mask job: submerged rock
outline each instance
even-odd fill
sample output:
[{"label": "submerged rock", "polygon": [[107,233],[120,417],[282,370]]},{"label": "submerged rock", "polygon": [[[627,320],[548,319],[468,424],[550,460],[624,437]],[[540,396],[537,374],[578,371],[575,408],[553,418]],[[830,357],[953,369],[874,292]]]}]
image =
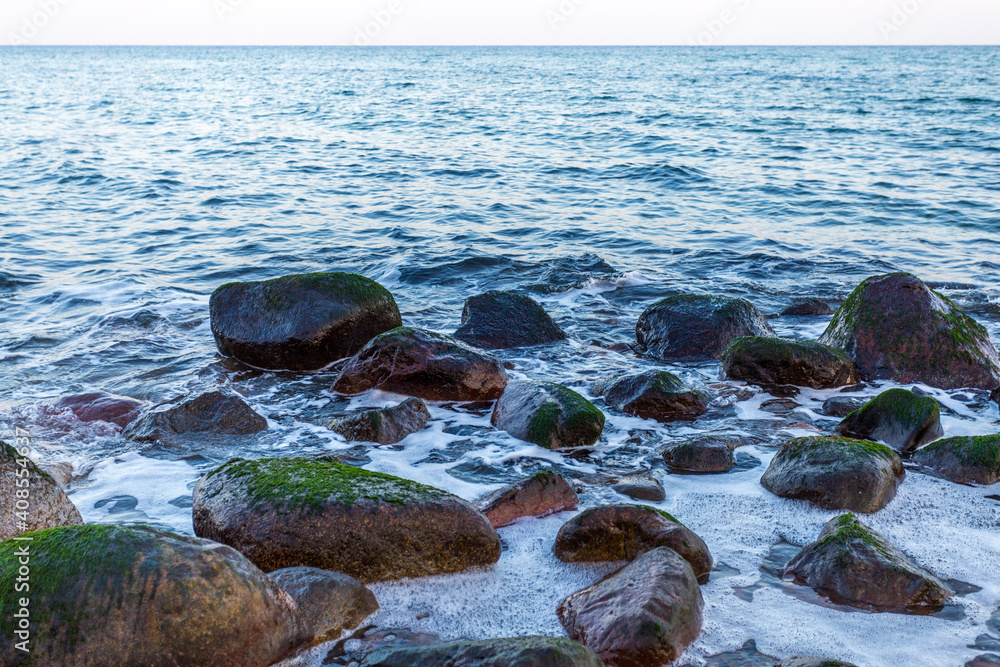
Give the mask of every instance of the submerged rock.
[{"label": "submerged rock", "polygon": [[857,410],[849,414],[837,427],[839,433],[849,437],[884,442],[900,452],[906,453],[944,436],[938,403],[931,397],[918,395],[908,390],[896,388],[882,393]]},{"label": "submerged rock", "polygon": [[1000,358],[985,328],[966,314],[950,300],[934,291],[914,276],[905,272],[869,277],[856,288],[836,313],[819,341],[844,350],[852,357],[865,380],[888,379],[903,383],[918,382],[947,389],[971,387],[991,390],[1000,386]]},{"label": "submerged rock", "polygon": [[272,581],[295,601],[315,643],[338,638],[342,631],[358,627],[363,620],[378,610],[379,606],[374,594],[354,578],[340,573],[309,567],[292,567],[274,571],[269,575]]},{"label": "submerged rock", "polygon": [[[81,525],[83,521],[79,511],[53,478],[8,444],[0,441],[0,505],[0,541],[22,533],[56,527]],[[13,591],[13,587],[4,590]]]},{"label": "submerged rock", "polygon": [[762,477],[761,484],[772,493],[785,498],[806,500],[822,508],[832,510],[843,509],[870,514],[881,509],[892,500],[905,475],[900,456],[887,446],[877,443],[838,437],[814,436],[794,439],[783,445]]},{"label": "submerged rock", "polygon": [[672,473],[724,473],[730,471],[736,464],[734,450],[739,443],[734,437],[714,434],[704,434],[668,444],[661,452],[664,461]]},{"label": "submerged rock", "polygon": [[477,347],[485,349],[499,349],[537,345],[565,339],[566,335],[539,303],[529,297],[508,292],[490,291],[465,300],[460,328],[453,334],[455,338]]},{"label": "submerged rock", "polygon": [[795,302],[782,310],[779,316],[800,316],[823,315],[832,315],[835,311],[829,304],[824,301],[817,299],[803,299]]},{"label": "submerged rock", "polygon": [[341,435],[350,441],[376,442],[382,444],[395,444],[411,434],[423,430],[430,418],[430,414],[424,402],[417,398],[410,398],[393,407],[360,411],[333,420],[328,423],[328,428]]},{"label": "submerged rock", "polygon": [[705,667],[777,667],[780,659],[758,652],[755,640],[750,639],[738,650],[719,654],[708,657],[705,663]]},{"label": "submerged rock", "polygon": [[961,436],[939,440],[916,451],[913,455],[913,461],[927,468],[935,475],[956,483],[990,485],[1000,482],[1000,435],[987,435],[983,436]]},{"label": "submerged rock", "polygon": [[578,393],[555,383],[517,380],[510,382],[497,402],[491,417],[491,424],[519,439],[551,449],[572,449],[592,446],[601,436],[605,422],[604,414]]},{"label": "submerged rock", "polygon": [[764,315],[752,304],[746,300],[721,296],[705,295],[681,295],[667,298],[646,309],[640,317],[636,327],[637,343],[651,356],[661,360],[706,359],[718,357],[735,338],[746,336],[775,336],[774,332]]},{"label": "submerged rock", "polygon": [[123,436],[137,441],[175,440],[180,435],[194,434],[201,435],[251,435],[267,429],[267,420],[256,412],[238,396],[212,391],[173,407],[146,412],[123,431]]},{"label": "submerged rock", "polygon": [[817,342],[756,336],[736,338],[726,349],[721,358],[721,379],[735,380],[758,384],[791,385],[823,389],[855,384],[861,380],[852,360],[842,351]]},{"label": "submerged rock", "polygon": [[366,656],[361,667],[592,667],[603,667],[603,663],[597,655],[583,645],[565,638],[530,636],[524,637],[454,642],[378,650]]},{"label": "submerged rock", "polygon": [[700,634],[702,623],[703,600],[700,588],[690,565],[669,548],[658,548],[641,555],[624,568],[593,585],[569,596],[560,603],[557,613],[568,635],[594,650],[606,664],[612,667],[645,667],[668,664],[677,659]]},{"label": "submerged rock", "polygon": [[114,424],[123,428],[136,419],[148,403],[125,397],[117,396],[103,392],[92,392],[82,394],[66,396],[55,403],[54,408],[61,410],[69,410],[82,422],[101,421]]},{"label": "submerged rock", "polygon": [[681,420],[692,420],[706,413],[711,396],[704,392],[688,387],[678,378],[667,371],[652,370],[634,375],[617,376],[603,379],[594,385],[592,392],[595,396],[603,396],[609,405],[622,412],[648,419],[654,419],[663,423]]},{"label": "submerged rock", "polygon": [[665,491],[661,483],[655,478],[651,476],[633,476],[623,478],[613,485],[614,490],[633,499],[654,502],[660,502],[666,499]]},{"label": "submerged rock", "polygon": [[500,540],[487,518],[462,499],[429,486],[335,462],[312,459],[235,459],[203,476],[193,493],[193,517],[195,533],[235,547],[266,572],[293,566],[309,566],[345,573],[366,583],[402,578],[454,572],[494,563],[500,558]]},{"label": "submerged rock", "polygon": [[528,516],[541,517],[558,512],[575,508],[578,503],[577,494],[560,474],[552,470],[545,470],[537,473],[488,495],[478,501],[477,505],[495,528],[508,525],[520,518]]},{"label": "submerged rock", "polygon": [[356,394],[372,389],[394,392],[430,400],[476,401],[498,399],[508,381],[508,376],[500,360],[488,353],[445,335],[409,327],[399,327],[376,337],[348,361],[333,385],[333,391],[345,394]]}]

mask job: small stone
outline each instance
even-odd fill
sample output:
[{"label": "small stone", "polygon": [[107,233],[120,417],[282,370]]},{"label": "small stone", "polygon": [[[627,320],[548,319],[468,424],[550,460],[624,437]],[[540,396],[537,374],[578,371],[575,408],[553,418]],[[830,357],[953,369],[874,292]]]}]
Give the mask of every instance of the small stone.
[{"label": "small stone", "polygon": [[379,606],[373,593],[355,579],[343,574],[311,567],[291,567],[275,571],[269,574],[272,581],[294,599],[316,643],[338,638],[343,630],[355,629],[363,620],[378,610]]},{"label": "small stone", "polygon": [[661,483],[656,478],[649,476],[635,476],[633,477],[627,477],[622,479],[613,486],[614,490],[635,500],[640,500],[654,502],[660,502],[666,499],[665,491]]},{"label": "small stone", "polygon": [[508,525],[520,518],[528,516],[540,517],[575,508],[578,503],[577,494],[559,473],[551,470],[542,471],[488,495],[480,500],[477,505],[495,528]]},{"label": "small stone", "polygon": [[550,449],[570,449],[590,447],[601,437],[605,422],[604,414],[581,395],[561,385],[553,383],[518,380],[508,384],[503,394],[497,402],[491,417],[491,424],[519,439]]},{"label": "small stone", "polygon": [[454,333],[454,337],[476,347],[487,349],[499,349],[538,345],[565,339],[566,335],[539,303],[529,297],[508,292],[491,291],[467,299],[464,306],[460,328]]},{"label": "small stone", "polygon": [[647,419],[654,419],[663,423],[693,420],[705,413],[712,398],[708,393],[685,386],[679,378],[666,371],[652,370],[634,375],[616,376],[603,379],[594,385],[591,392],[596,396],[603,396],[608,404],[621,412]]},{"label": "small stone", "polygon": [[795,302],[781,311],[780,317],[791,316],[833,315],[835,311],[829,304],[824,301],[817,299],[803,299]]},{"label": "small stone", "polygon": [[378,409],[359,411],[328,422],[328,428],[341,435],[350,441],[376,442],[382,444],[395,444],[411,434],[423,430],[430,418],[430,414],[424,402],[417,398],[409,398],[396,406]]},{"label": "small stone", "polygon": [[267,429],[267,420],[252,409],[247,403],[237,396],[214,391],[205,393],[174,407],[146,412],[123,431],[124,437],[139,441],[177,440],[179,435],[251,435]]},{"label": "small stone", "polygon": [[908,390],[896,388],[882,393],[845,418],[837,428],[838,432],[847,437],[884,442],[901,453],[906,453],[943,436],[939,405],[933,398],[918,395]]},{"label": "small stone", "polygon": [[860,397],[846,396],[835,396],[825,401],[822,406],[821,410],[825,415],[833,417],[843,418],[862,407],[867,403],[869,399]]}]

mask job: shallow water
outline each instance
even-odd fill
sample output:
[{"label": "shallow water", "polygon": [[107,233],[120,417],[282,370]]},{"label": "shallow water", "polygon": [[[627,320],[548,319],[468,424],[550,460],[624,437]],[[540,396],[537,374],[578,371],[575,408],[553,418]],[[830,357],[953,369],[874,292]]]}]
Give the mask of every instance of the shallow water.
[{"label": "shallow water", "polygon": [[[838,303],[866,275],[905,269],[935,283],[1000,337],[1000,49],[260,49],[0,49],[0,327],[0,433],[30,427],[40,461],[73,463],[72,497],[87,521],[141,521],[191,533],[190,491],[201,472],[232,456],[313,454],[353,447],[319,424],[334,411],[401,400],[378,392],[348,401],[328,394],[333,374],[260,373],[218,358],[206,318],[209,293],[222,282],[320,270],[351,270],[376,278],[394,293],[407,323],[450,333],[457,327],[465,297],[491,288],[518,289],[541,301],[572,337],[567,343],[502,353],[519,375],[562,382],[586,394],[593,380],[615,370],[647,368],[651,363],[607,348],[634,340],[634,322],[645,307],[662,296],[692,291],[744,296],[771,313],[801,296]],[[447,405],[432,405],[433,423],[399,445],[356,452],[368,467],[439,486],[470,500],[542,467],[556,467],[583,487],[584,506],[623,500],[603,482],[638,469],[652,469],[668,490],[664,507],[704,537],[716,560],[739,572],[705,585],[705,630],[683,659],[691,664],[753,638],[770,655],[819,653],[865,666],[962,664],[1000,601],[1000,508],[995,489],[957,486],[911,470],[895,501],[866,521],[937,574],[983,587],[957,601],[962,619],[842,612],[765,587],[743,600],[736,591],[760,581],[762,562],[778,541],[807,544],[834,513],[770,496],[758,481],[781,441],[833,426],[817,409],[833,392],[801,392],[792,411],[770,402],[774,397],[717,381],[717,364],[676,364],[670,370],[720,395],[709,414],[694,423],[665,426],[609,412],[606,432],[592,456],[570,459],[490,430],[488,414]],[[375,586],[383,610],[373,622],[449,637],[562,632],[553,610],[562,597],[599,578],[608,568],[561,565],[549,550],[565,514],[500,529],[506,548],[499,564],[486,572]],[[152,450],[121,439],[113,426],[81,423],[46,406],[67,393],[103,390],[158,402],[220,386],[237,391],[270,421],[260,438]],[[763,463],[720,476],[669,475],[656,455],[666,439],[707,430],[741,432],[758,444],[739,450]],[[929,390],[951,411],[943,418],[947,435],[997,432],[998,408],[972,393]],[[816,338],[828,317],[773,319],[780,335]]]}]

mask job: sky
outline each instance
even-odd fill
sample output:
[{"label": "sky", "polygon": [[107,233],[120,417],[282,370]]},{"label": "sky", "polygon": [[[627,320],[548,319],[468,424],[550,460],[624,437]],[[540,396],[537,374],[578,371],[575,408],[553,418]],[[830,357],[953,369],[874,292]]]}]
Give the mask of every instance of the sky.
[{"label": "sky", "polygon": [[0,0],[0,27],[3,44],[30,45],[72,44],[367,45],[736,45],[755,44],[812,45],[1000,44],[1000,0],[273,0]]}]

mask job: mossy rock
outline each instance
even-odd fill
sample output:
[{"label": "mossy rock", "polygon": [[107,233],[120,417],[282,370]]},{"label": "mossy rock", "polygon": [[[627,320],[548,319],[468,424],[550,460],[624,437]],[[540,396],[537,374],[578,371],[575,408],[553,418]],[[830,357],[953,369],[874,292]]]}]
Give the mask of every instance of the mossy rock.
[{"label": "mossy rock", "polygon": [[839,433],[848,437],[884,442],[900,452],[908,453],[925,444],[942,437],[944,433],[940,420],[940,409],[937,401],[930,397],[918,395],[909,390],[894,388],[880,394],[860,408],[846,416],[837,427]]},{"label": "mossy rock", "polygon": [[315,370],[356,353],[373,337],[402,324],[400,313],[392,294],[376,282],[360,275],[335,272],[290,275],[265,281],[227,283],[214,291],[209,302],[212,331],[220,352],[252,366],[268,369]]},{"label": "mossy rock", "polygon": [[540,517],[575,508],[578,502],[577,494],[567,481],[557,472],[552,470],[544,470],[516,482],[486,496],[478,501],[477,505],[495,527],[501,527],[527,516]]},{"label": "mossy rock", "polygon": [[608,404],[621,412],[647,419],[653,419],[665,423],[676,421],[690,421],[706,413],[712,397],[706,392],[686,386],[681,380],[669,372],[660,370],[650,370],[639,374],[609,377],[601,380],[594,385],[591,392],[596,396],[603,396]]},{"label": "mossy rock", "polygon": [[79,525],[83,523],[80,513],[56,481],[32,461],[5,442],[0,441],[0,516],[0,541],[22,533],[54,527]]},{"label": "mossy rock", "polygon": [[196,534],[233,546],[266,571],[302,565],[341,572],[366,583],[408,577],[447,573],[494,564],[500,556],[499,538],[488,519],[466,501],[434,487],[328,460],[275,458],[254,460],[235,459],[205,475],[194,490],[193,517]]},{"label": "mossy rock", "polygon": [[430,414],[424,402],[417,398],[410,398],[393,407],[358,411],[330,421],[327,427],[351,441],[376,442],[382,444],[395,444],[411,434],[424,429],[430,419]]},{"label": "mossy rock", "polygon": [[980,436],[961,436],[939,440],[916,451],[911,460],[923,466],[935,475],[956,483],[990,485],[1000,482],[1000,435],[984,435]]},{"label": "mossy rock", "polygon": [[566,339],[566,335],[539,303],[527,296],[501,291],[490,291],[467,299],[464,305],[461,324],[454,337],[476,347],[487,349],[500,349],[538,345]]},{"label": "mossy rock", "polygon": [[145,412],[137,419],[129,424],[123,432],[123,437],[139,441],[155,441],[168,443],[188,440],[193,436],[249,436],[266,430],[268,426],[266,418],[257,413],[241,397],[212,390],[175,406]]},{"label": "mossy rock", "polygon": [[814,341],[792,340],[758,336],[736,338],[721,356],[721,379],[741,381],[757,384],[790,385],[823,389],[855,384],[861,380],[853,361],[842,351]]},{"label": "mossy rock", "polygon": [[561,385],[546,382],[512,381],[497,402],[491,417],[491,424],[519,439],[551,449],[569,449],[590,447],[601,437],[605,422],[604,414],[595,406],[579,394]]},{"label": "mossy rock", "polygon": [[381,649],[370,654],[360,663],[363,667],[468,667],[603,667],[603,663],[597,655],[581,644],[565,638],[529,636],[523,637],[470,641],[466,640],[421,646]]}]

